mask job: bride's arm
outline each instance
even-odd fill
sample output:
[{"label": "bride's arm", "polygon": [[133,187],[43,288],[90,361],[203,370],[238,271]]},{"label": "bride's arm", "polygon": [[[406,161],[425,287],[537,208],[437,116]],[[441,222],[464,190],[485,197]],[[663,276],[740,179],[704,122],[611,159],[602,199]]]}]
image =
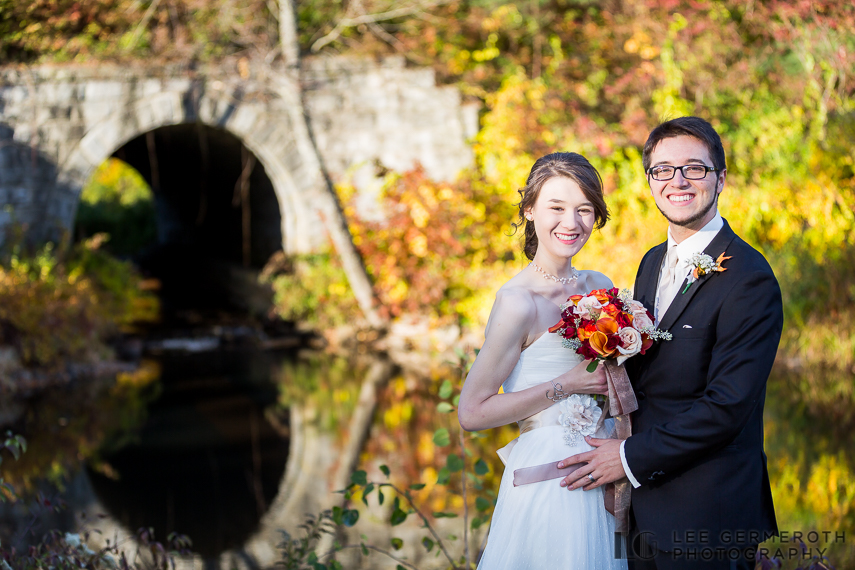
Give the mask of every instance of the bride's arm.
[{"label": "bride's arm", "polygon": [[[465,381],[461,394],[458,410],[458,417],[461,427],[468,431],[476,431],[508,424],[528,417],[551,406],[554,402],[546,397],[546,391],[554,389],[550,381],[515,393],[498,394],[498,390],[517,364],[523,346],[536,319],[536,305],[527,292],[509,290],[498,293],[485,333],[485,342]],[[565,392],[596,393],[606,393],[605,377],[601,367],[594,373],[585,372],[587,361],[555,379],[562,385]]]}]

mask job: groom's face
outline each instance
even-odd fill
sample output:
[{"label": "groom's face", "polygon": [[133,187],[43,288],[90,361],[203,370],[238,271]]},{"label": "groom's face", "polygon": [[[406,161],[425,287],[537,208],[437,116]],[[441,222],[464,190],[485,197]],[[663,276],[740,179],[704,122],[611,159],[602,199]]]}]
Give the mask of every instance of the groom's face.
[{"label": "groom's face", "polygon": [[[650,174],[646,175],[656,204],[660,211],[672,225],[696,231],[704,227],[717,213],[717,195],[723,190],[726,172],[707,172],[704,178],[697,180],[686,179],[681,170],[676,170],[672,179],[665,181],[654,180]],[[706,145],[698,139],[690,136],[680,136],[664,139],[652,150],[650,163],[651,167],[662,165],[672,166],[701,165],[712,167],[713,163]]]}]

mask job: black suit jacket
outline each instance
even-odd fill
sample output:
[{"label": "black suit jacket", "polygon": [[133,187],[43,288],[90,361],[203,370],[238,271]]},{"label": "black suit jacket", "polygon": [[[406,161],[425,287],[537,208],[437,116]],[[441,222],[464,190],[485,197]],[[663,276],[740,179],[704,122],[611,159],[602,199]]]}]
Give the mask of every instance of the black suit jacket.
[{"label": "black suit jacket", "polygon": [[[777,530],[763,444],[763,413],[766,382],[776,355],[783,324],[782,300],[777,280],[764,257],[735,234],[726,223],[704,252],[715,259],[723,252],[732,258],[722,263],[726,270],[701,277],[683,294],[684,283],[658,326],[672,333],[673,340],[657,342],[645,355],[629,359],[627,366],[640,406],[633,416],[633,433],[625,445],[626,464],[642,486],[632,491],[633,512],[639,532],[648,532],[661,550],[684,547],[689,532],[703,533],[695,547],[758,543]],[[660,269],[668,242],[650,249],[641,262],[635,285],[635,297],[653,312]]]}]

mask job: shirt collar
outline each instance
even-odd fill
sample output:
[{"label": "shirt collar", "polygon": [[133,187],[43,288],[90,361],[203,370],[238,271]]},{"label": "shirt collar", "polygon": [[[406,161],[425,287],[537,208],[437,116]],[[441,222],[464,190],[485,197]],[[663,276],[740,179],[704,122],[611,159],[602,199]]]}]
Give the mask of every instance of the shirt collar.
[{"label": "shirt collar", "polygon": [[715,216],[700,230],[680,243],[678,245],[671,234],[670,226],[668,230],[668,249],[676,245],[681,265],[686,264],[690,256],[695,253],[701,253],[711,242],[724,225],[720,213],[716,212]]}]

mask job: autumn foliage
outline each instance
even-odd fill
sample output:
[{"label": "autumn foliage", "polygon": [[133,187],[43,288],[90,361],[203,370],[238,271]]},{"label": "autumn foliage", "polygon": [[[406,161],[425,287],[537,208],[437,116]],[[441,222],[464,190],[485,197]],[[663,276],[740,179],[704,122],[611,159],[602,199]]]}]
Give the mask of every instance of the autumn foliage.
[{"label": "autumn foliage", "polygon": [[56,252],[50,244],[35,254],[13,253],[0,266],[0,343],[14,347],[23,365],[50,369],[63,366],[69,362],[96,362],[110,354],[106,341],[123,331],[129,331],[134,323],[158,318],[158,301],[151,291],[144,291],[142,280],[129,263],[119,261],[97,249],[105,236],[100,235],[80,244],[71,251]]}]

